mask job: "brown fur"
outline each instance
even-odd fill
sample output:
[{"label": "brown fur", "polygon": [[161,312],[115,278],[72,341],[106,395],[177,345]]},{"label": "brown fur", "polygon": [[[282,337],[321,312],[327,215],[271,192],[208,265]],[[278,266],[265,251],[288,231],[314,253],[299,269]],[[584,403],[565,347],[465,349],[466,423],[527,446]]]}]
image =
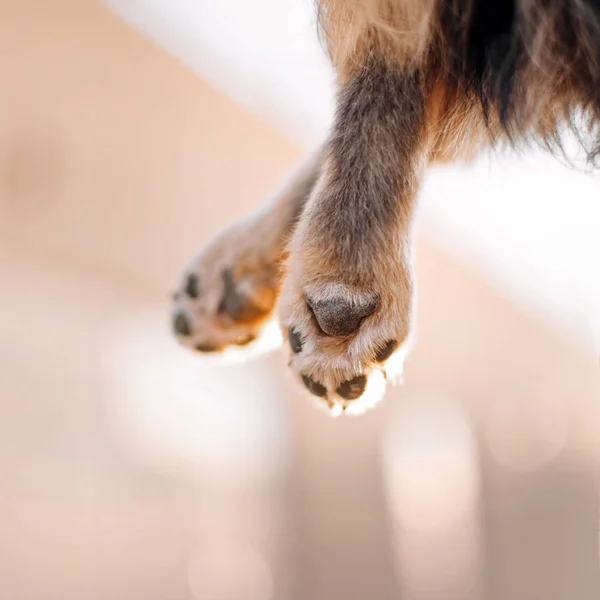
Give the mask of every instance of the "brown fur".
[{"label": "brown fur", "polygon": [[[281,322],[290,342],[290,365],[308,391],[333,412],[359,413],[383,393],[385,377],[402,371],[402,360],[410,339],[414,295],[412,271],[412,222],[420,182],[427,163],[471,157],[484,147],[504,142],[516,145],[533,140],[554,151],[561,151],[561,132],[565,127],[574,131],[593,162],[598,153],[597,125],[600,121],[600,9],[594,0],[320,0],[318,7],[320,30],[338,76],[337,113],[328,139],[318,157],[277,200],[272,209],[225,233],[203,252],[190,271],[209,281],[210,295],[176,303],[175,328],[195,309],[192,332],[183,335],[189,345],[199,336],[219,340],[219,347],[238,339],[241,333],[258,333],[278,294]],[[284,284],[273,268],[284,254],[288,255]],[[252,299],[262,298],[260,314],[253,312]],[[283,250],[286,237],[297,220],[287,251]],[[237,313],[253,317],[242,324]]]},{"label": "brown fur", "polygon": [[[450,127],[454,154],[504,138],[514,143],[533,138],[552,150],[560,150],[561,132],[566,124],[574,131],[592,158],[596,156],[600,102],[600,6],[593,0],[317,0],[320,31],[343,86],[352,72],[364,64],[366,58],[377,54],[389,63],[421,71],[426,89],[447,107],[432,127],[442,129],[441,135],[447,138]],[[503,10],[514,10],[510,30],[502,33],[506,42],[499,54],[505,54],[501,63],[496,59],[483,66],[485,73],[474,73],[469,61],[474,58],[467,39],[485,5],[492,19]],[[478,50],[482,51],[487,41],[483,39]]]}]

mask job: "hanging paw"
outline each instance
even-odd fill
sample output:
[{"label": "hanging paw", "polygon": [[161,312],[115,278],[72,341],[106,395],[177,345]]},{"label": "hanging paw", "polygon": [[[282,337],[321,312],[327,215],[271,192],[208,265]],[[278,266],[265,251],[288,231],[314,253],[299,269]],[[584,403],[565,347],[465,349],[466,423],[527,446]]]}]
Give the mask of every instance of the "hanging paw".
[{"label": "hanging paw", "polygon": [[173,295],[172,316],[172,329],[180,343],[194,351],[203,354],[211,354],[240,349],[266,350],[278,345],[282,338],[272,316],[280,288],[279,244],[264,232],[259,218],[236,224],[218,236],[201,251],[185,270],[179,285]]},{"label": "hanging paw", "polygon": [[400,253],[370,254],[367,260],[372,267],[357,278],[351,274],[352,266],[348,261],[314,260],[320,253],[311,247],[310,235],[303,239],[300,231],[293,247],[280,304],[281,320],[290,350],[290,365],[297,380],[318,403],[333,415],[362,413],[376,404],[384,394],[387,380],[398,381],[402,375],[404,359],[410,347],[411,318],[413,297],[410,264]]}]

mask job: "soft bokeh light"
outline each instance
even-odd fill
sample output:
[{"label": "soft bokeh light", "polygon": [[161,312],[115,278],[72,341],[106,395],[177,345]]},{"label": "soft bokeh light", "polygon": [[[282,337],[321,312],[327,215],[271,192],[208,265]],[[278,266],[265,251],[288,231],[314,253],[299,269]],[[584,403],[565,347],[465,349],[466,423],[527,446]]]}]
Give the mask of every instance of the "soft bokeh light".
[{"label": "soft bokeh light", "polygon": [[413,401],[399,412],[387,428],[382,457],[388,505],[395,526],[393,540],[401,586],[405,589],[408,598],[423,598],[458,599],[466,597],[476,587],[480,574],[480,527],[478,510],[479,494],[479,467],[476,444],[471,425],[464,412],[456,404],[424,398]]},{"label": "soft bokeh light", "polygon": [[383,448],[383,464],[389,505],[393,515],[403,529],[423,531],[434,531],[452,528],[477,507],[479,484],[477,449],[471,427],[463,412],[456,406],[448,403],[423,400],[413,404],[401,411],[394,421],[389,424]]},{"label": "soft bokeh light", "polygon": [[525,386],[526,394],[507,394],[501,401],[484,404],[484,428],[488,447],[495,461],[503,467],[513,471],[527,471],[539,468],[556,458],[565,447],[569,428],[569,413],[567,401],[543,385]]},{"label": "soft bokeh light", "polygon": [[432,534],[419,534],[398,529],[394,545],[400,584],[405,599],[424,598],[439,600],[460,600],[477,596],[481,582],[483,568],[481,534],[478,521],[474,518],[470,518],[445,531]]},{"label": "soft bokeh light", "polygon": [[277,400],[277,387],[257,375],[265,366],[257,362],[217,367],[218,362],[182,350],[168,334],[168,328],[157,329],[161,314],[158,309],[117,324],[107,342],[107,368],[111,385],[110,396],[122,442],[138,457],[155,465],[181,470],[189,475],[236,485],[272,480],[283,475],[289,458],[290,446],[288,417],[284,403]]},{"label": "soft bokeh light", "polygon": [[206,544],[196,549],[188,564],[188,580],[190,588],[196,600],[272,600],[274,584],[272,571],[264,557],[250,546],[240,541],[222,539],[217,541],[207,540]]}]

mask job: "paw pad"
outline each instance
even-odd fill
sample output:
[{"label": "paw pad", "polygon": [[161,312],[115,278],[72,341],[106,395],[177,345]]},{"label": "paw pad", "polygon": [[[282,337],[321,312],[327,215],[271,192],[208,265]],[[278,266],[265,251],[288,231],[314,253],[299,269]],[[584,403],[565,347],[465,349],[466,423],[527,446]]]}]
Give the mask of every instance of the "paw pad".
[{"label": "paw pad", "polygon": [[195,346],[195,350],[202,353],[210,353],[218,351],[219,349],[217,346],[206,343],[202,343]]},{"label": "paw pad", "polygon": [[336,393],[345,400],[354,400],[360,397],[365,391],[367,383],[367,379],[366,375],[360,375],[345,382],[339,387],[336,389]]},{"label": "paw pad", "polygon": [[196,274],[190,274],[187,278],[185,283],[184,290],[185,294],[189,297],[193,299],[197,299],[200,294],[200,288],[199,279]]},{"label": "paw pad", "polygon": [[294,328],[290,328],[288,331],[288,340],[293,353],[298,355],[302,351],[303,345],[303,341],[298,331]]},{"label": "paw pad", "polygon": [[308,298],[306,300],[308,305],[311,309],[320,328],[326,334],[332,336],[340,336],[349,335],[357,331],[362,320],[374,312],[377,307],[377,301],[372,298],[368,298],[361,302],[351,302],[349,299],[341,297],[336,297],[324,300],[312,301]]},{"label": "paw pad", "polygon": [[222,278],[224,293],[219,308],[219,312],[227,313],[233,320],[239,323],[248,323],[257,320],[265,315],[266,311],[252,302],[252,299],[239,292],[233,277],[232,270],[228,269],[222,272]]},{"label": "paw pad", "polygon": [[192,332],[190,324],[188,319],[183,312],[179,312],[174,315],[173,320],[173,328],[175,332],[179,335],[184,336],[189,336]]},{"label": "paw pad", "polygon": [[240,346],[245,346],[253,342],[257,339],[256,335],[249,334],[240,338],[235,341],[235,345]]},{"label": "paw pad", "polygon": [[302,380],[304,384],[309,391],[313,395],[321,398],[325,396],[327,391],[323,385],[306,375],[302,375]]},{"label": "paw pad", "polygon": [[392,339],[387,342],[383,347],[378,350],[375,356],[375,360],[379,363],[386,361],[394,352],[398,346],[398,341]]}]

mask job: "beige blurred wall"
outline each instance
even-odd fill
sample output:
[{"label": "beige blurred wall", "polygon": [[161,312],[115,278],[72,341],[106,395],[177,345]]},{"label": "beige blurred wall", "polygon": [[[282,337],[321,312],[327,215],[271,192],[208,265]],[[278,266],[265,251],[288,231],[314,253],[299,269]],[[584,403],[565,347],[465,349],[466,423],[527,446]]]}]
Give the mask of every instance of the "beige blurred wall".
[{"label": "beige blurred wall", "polygon": [[[120,403],[109,390],[129,383],[109,379],[115,355],[144,338],[135,320],[148,309],[154,317],[146,333],[177,352],[169,334],[167,297],[185,261],[221,225],[263,201],[301,154],[267,125],[247,114],[199,80],[192,72],[91,0],[4,0],[0,1],[0,335],[0,598],[9,600],[194,598],[188,582],[191,558],[200,544],[198,514],[206,498],[195,481],[140,466],[129,447],[137,423],[121,422]],[[135,382],[144,366],[138,357],[124,378]],[[241,516],[242,525],[255,528],[254,523]],[[133,335],[121,331],[133,322]]]},{"label": "beige blurred wall", "polygon": [[233,104],[207,87],[193,73],[127,27],[94,2],[86,0],[4,0],[0,5],[0,79],[3,91],[0,100],[0,198],[2,235],[46,252],[50,250],[74,262],[161,290],[169,284],[192,248],[224,222],[256,205],[278,184],[285,171],[298,159],[299,153],[292,145],[272,144],[280,137],[264,124],[239,112]]}]

